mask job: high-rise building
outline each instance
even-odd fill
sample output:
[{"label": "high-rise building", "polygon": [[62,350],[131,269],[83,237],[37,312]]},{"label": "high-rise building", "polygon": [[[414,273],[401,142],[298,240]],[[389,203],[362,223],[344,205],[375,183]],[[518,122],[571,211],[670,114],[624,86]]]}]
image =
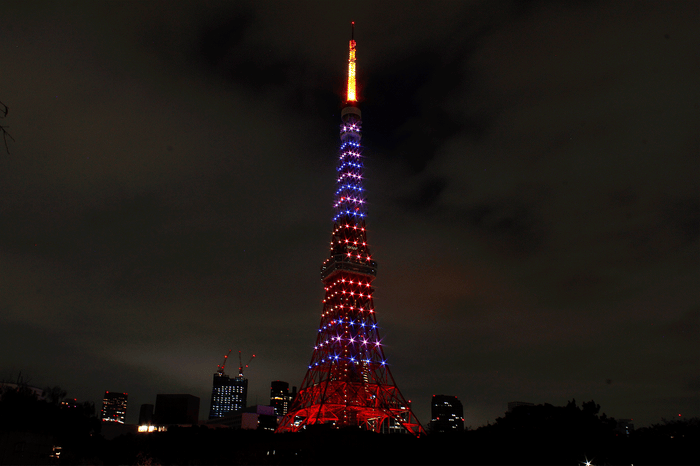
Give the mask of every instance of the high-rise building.
[{"label": "high-rise building", "polygon": [[224,371],[228,355],[227,354],[222,365],[218,366],[218,370],[213,374],[213,384],[211,402],[210,406],[209,419],[214,419],[223,417],[233,413],[242,411],[246,407],[247,399],[248,380],[243,375],[243,371],[247,366],[240,365],[238,377],[229,377]]},{"label": "high-rise building", "polygon": [[173,425],[177,424],[184,425],[198,425],[200,402],[198,397],[188,394],[158,394],[156,397],[154,420],[157,425]]},{"label": "high-rise building", "polygon": [[431,414],[430,431],[434,433],[437,432],[460,432],[464,430],[463,406],[456,396],[440,395],[433,395],[431,406]]},{"label": "high-rise building", "polygon": [[223,417],[229,414],[240,411],[246,407],[248,380],[242,376],[238,377],[230,377],[225,374],[215,374],[213,380],[212,396],[209,417],[209,419],[213,419]]},{"label": "high-rise building", "polygon": [[280,423],[277,432],[297,431],[308,425],[321,424],[336,428],[354,426],[376,432],[402,431],[417,435],[424,431],[394,381],[385,358],[372,296],[377,264],[371,256],[366,233],[366,204],[363,185],[363,161],[361,145],[361,113],[357,105],[357,96],[355,79],[356,43],[353,36],[349,48],[347,100],[341,114],[340,137],[333,223],[329,257],[321,266],[321,278],[325,288],[325,299],[316,341],[308,370],[294,402]]},{"label": "high-rise building", "polygon": [[615,430],[616,434],[621,435],[625,437],[629,437],[634,430],[634,424],[632,423],[633,419],[618,419]]},{"label": "high-rise building", "polygon": [[289,407],[291,407],[295,400],[297,396],[297,387],[293,385],[292,390],[289,396],[288,410],[289,412]]},{"label": "high-rise building", "polygon": [[101,420],[107,422],[115,422],[124,424],[128,398],[128,394],[126,393],[105,391],[101,413]]},{"label": "high-rise building", "polygon": [[270,397],[270,406],[272,406],[276,415],[281,416],[285,415],[288,411],[290,399],[289,388],[289,383],[280,380],[271,382]]},{"label": "high-rise building", "polygon": [[77,409],[79,405],[79,404],[76,399],[64,398],[65,399],[61,400],[60,405],[62,409]]},{"label": "high-rise building", "polygon": [[139,417],[139,423],[138,421],[139,426],[148,426],[153,424],[154,418],[154,404],[142,404],[140,408]]},{"label": "high-rise building", "polygon": [[261,430],[274,431],[277,426],[277,422],[278,416],[276,415],[272,406],[254,405],[225,417],[206,421],[206,426],[215,427],[225,426],[233,429],[256,430]]}]

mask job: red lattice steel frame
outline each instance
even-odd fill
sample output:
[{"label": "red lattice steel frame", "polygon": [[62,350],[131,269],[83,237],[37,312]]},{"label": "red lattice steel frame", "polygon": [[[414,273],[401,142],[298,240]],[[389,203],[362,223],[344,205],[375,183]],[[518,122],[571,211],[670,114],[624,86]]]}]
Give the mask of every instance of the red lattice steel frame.
[{"label": "red lattice steel frame", "polygon": [[[337,428],[355,426],[376,432],[406,432],[416,435],[423,434],[424,430],[396,385],[385,358],[376,318],[372,296],[374,291],[372,284],[376,274],[376,262],[372,260],[366,237],[364,191],[362,185],[361,122],[360,110],[352,106],[355,101],[348,101],[348,105],[343,111],[340,132],[341,145],[339,154],[334,223],[329,258],[323,263],[321,272],[325,290],[324,306],[315,346],[309,367],[298,394],[287,414],[282,419],[276,432],[293,432],[314,424],[326,424]],[[352,41],[350,60],[354,66],[354,41]]]}]

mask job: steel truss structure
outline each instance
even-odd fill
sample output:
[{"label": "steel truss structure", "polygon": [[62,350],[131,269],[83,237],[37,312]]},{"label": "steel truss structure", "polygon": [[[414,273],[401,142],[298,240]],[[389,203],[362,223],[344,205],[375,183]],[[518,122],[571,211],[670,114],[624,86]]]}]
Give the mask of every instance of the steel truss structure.
[{"label": "steel truss structure", "polygon": [[347,104],[341,113],[340,142],[334,223],[329,257],[321,266],[321,276],[325,289],[323,312],[311,361],[299,392],[290,409],[280,422],[277,432],[294,432],[311,425],[321,424],[337,428],[354,426],[375,432],[403,432],[419,436],[424,430],[396,385],[386,361],[378,328],[372,296],[377,264],[372,258],[367,244],[365,220],[366,213],[363,184],[363,167],[361,149],[361,112],[356,106],[355,81],[355,41],[351,39],[348,66],[348,91]]}]

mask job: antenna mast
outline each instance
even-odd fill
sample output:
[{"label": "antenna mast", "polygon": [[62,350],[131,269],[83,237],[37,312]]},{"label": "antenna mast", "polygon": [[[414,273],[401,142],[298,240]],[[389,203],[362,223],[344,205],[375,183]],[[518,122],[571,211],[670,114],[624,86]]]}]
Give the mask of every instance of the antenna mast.
[{"label": "antenna mast", "polygon": [[352,25],[351,39],[349,43],[348,75],[347,94],[347,100],[348,104],[353,103],[357,101],[356,88],[356,43],[354,39],[354,22],[353,20]]}]

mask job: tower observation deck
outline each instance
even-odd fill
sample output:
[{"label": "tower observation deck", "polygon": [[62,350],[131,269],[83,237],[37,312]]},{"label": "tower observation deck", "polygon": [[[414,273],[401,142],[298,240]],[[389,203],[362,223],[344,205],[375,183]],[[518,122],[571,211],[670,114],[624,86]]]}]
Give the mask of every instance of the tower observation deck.
[{"label": "tower observation deck", "polygon": [[321,265],[321,279],[324,285],[325,297],[316,341],[309,366],[297,397],[277,428],[277,432],[295,432],[311,425],[321,424],[334,428],[355,426],[374,432],[402,432],[420,436],[424,430],[396,385],[385,358],[372,297],[377,268],[367,243],[366,216],[366,202],[364,197],[361,134],[361,113],[357,105],[357,95],[355,83],[355,45],[354,30],[349,49],[347,100],[341,113],[340,138],[330,255]]}]

